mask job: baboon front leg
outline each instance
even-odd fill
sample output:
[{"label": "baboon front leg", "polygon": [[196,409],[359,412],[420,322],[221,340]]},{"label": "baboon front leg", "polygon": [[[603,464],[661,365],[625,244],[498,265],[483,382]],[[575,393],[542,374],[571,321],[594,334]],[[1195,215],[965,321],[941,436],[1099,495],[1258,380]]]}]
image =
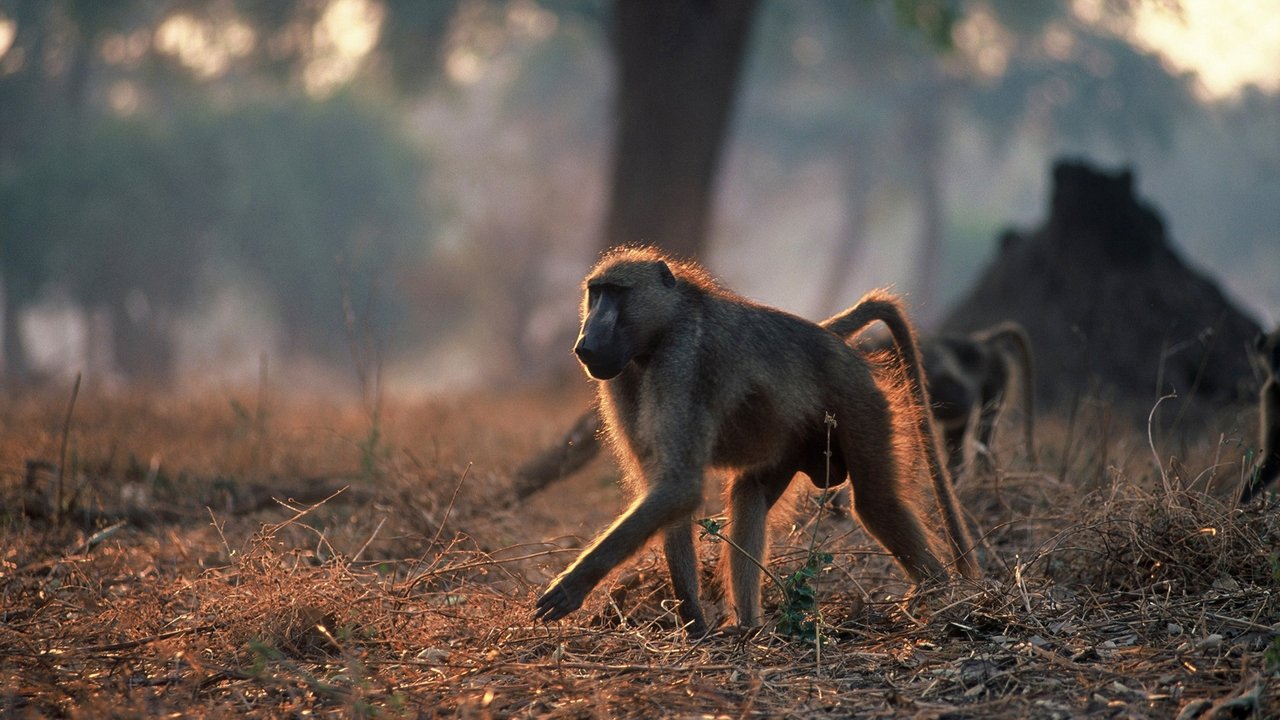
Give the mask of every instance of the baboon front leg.
[{"label": "baboon front leg", "polygon": [[969,421],[945,425],[943,429],[944,448],[946,452],[948,472],[953,483],[958,482],[965,468],[967,451],[965,440],[965,436]]},{"label": "baboon front leg", "polygon": [[640,548],[648,539],[665,526],[677,520],[691,516],[701,498],[701,479],[662,480],[638,499],[556,579],[535,604],[535,619],[545,621],[557,620],[579,608],[587,595],[610,571]]},{"label": "baboon front leg", "polygon": [[[998,395],[982,406],[979,415],[977,437],[981,445],[984,470],[991,472],[995,471],[994,452],[994,436],[996,425],[1000,416],[1003,397]],[[1031,452],[1032,448],[1028,447],[1027,452]]]},{"label": "baboon front leg", "polygon": [[671,525],[666,529],[664,539],[664,550],[675,595],[680,604],[678,609],[681,619],[685,623],[689,634],[696,637],[706,634],[707,628],[699,597],[698,560],[693,541],[691,518],[686,518]]}]

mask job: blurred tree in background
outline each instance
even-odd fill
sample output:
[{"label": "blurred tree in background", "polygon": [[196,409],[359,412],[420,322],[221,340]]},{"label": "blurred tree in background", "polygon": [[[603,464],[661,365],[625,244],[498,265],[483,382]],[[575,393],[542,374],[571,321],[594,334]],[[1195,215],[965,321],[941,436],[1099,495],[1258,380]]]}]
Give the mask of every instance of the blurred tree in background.
[{"label": "blurred tree in background", "polygon": [[[326,4],[301,1],[218,3],[77,0],[60,2],[3,2],[0,12],[16,21],[17,33],[0,66],[0,206],[0,269],[5,291],[5,360],[9,374],[21,374],[24,356],[15,317],[50,282],[86,309],[104,311],[113,343],[105,349],[128,377],[164,378],[172,366],[168,345],[173,317],[207,297],[204,285],[231,277],[267,292],[284,329],[284,350],[338,359],[346,355],[341,294],[344,283],[365,302],[375,284],[382,296],[369,320],[396,337],[397,270],[422,261],[430,235],[423,198],[426,161],[394,118],[388,92],[345,92],[324,74],[338,71],[320,50]],[[397,27],[421,31],[412,55],[389,62],[397,80],[421,84],[436,65],[431,43],[447,25],[446,3],[389,3],[386,12],[406,14]],[[224,277],[207,276],[221,266]]]},{"label": "blurred tree in background", "polygon": [[750,28],[756,12],[757,0],[706,0],[702,2],[616,2],[612,38],[618,73],[611,193],[603,242],[604,247],[642,242],[657,245],[683,257],[701,257],[712,205],[712,190],[724,142]]}]

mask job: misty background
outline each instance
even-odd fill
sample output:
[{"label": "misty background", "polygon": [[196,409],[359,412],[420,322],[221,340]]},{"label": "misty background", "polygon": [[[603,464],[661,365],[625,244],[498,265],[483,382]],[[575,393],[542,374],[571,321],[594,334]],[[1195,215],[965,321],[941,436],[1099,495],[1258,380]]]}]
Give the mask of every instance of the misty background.
[{"label": "misty background", "polygon": [[[482,382],[512,383],[578,373],[569,351],[577,324],[578,282],[607,241],[618,76],[617,0],[216,0],[0,0],[0,264],[5,382],[12,388],[75,377],[109,388],[143,383],[184,390],[257,382],[265,364],[283,389],[329,391],[358,382],[353,368],[382,366],[384,387],[400,393],[453,391]],[[849,304],[869,288],[888,285],[905,294],[926,330],[990,260],[1002,228],[1036,226],[1044,216],[1050,163],[1062,155],[1135,168],[1137,191],[1163,214],[1175,247],[1266,327],[1280,320],[1280,1],[763,0],[753,8],[700,259],[733,289],[814,319]]]}]

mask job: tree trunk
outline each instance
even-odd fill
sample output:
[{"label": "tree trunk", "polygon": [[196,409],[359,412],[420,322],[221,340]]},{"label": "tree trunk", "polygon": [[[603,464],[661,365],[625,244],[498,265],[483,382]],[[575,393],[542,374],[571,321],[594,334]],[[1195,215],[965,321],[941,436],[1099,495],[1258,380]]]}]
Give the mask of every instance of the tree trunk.
[{"label": "tree trunk", "polygon": [[618,0],[614,5],[613,43],[618,67],[612,188],[603,241],[605,247],[639,243],[653,244],[682,257],[702,256],[709,223],[713,186],[757,0],[686,0],[680,1]]}]

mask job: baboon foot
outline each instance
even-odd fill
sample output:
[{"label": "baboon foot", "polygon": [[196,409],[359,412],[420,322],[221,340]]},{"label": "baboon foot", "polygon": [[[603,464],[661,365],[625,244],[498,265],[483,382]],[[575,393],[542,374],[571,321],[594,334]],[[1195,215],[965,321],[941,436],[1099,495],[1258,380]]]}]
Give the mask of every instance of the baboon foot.
[{"label": "baboon foot", "polygon": [[749,639],[754,637],[762,631],[764,626],[759,624],[754,625],[730,624],[721,627],[716,630],[714,634],[719,637],[738,639]]},{"label": "baboon foot", "polygon": [[701,638],[707,635],[709,631],[701,606],[696,602],[682,601],[678,610],[678,615],[688,637],[695,639]]},{"label": "baboon foot", "polygon": [[705,621],[699,620],[691,620],[686,622],[685,629],[686,633],[689,638],[694,640],[701,639],[709,635],[710,631]]}]

